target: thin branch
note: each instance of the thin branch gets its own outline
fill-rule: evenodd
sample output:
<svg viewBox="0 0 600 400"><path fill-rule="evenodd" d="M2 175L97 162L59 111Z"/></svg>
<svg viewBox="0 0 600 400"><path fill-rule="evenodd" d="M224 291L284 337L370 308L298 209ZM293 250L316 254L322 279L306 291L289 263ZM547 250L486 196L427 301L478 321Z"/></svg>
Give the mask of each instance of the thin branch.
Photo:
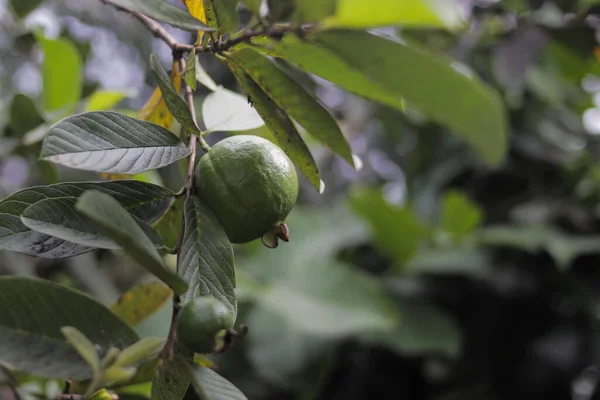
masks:
<svg viewBox="0 0 600 400"><path fill-rule="evenodd" d="M182 54L187 53L195 49L197 53L220 53L228 50L241 43L249 42L254 38L260 36L265 36L277 39L282 38L285 33L290 32L294 32L300 36L304 36L305 32L302 28L287 25L277 26L261 26L247 29L241 32L236 36L231 37L224 41L216 40L210 31L211 42L208 46L196 45L197 46L177 42L175 38L165 30L163 26L156 21L136 11L131 10L118 6L107 0L99 0L106 4L109 4L119 10L130 14L137 19L157 38L163 41L171 48L174 53ZM310 30L310 26L305 29Z"/></svg>

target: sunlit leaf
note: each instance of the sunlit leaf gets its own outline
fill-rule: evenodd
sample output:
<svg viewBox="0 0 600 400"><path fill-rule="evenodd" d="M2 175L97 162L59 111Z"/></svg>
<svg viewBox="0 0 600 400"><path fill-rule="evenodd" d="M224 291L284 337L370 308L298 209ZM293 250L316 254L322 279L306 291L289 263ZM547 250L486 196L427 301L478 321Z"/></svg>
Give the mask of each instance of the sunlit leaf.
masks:
<svg viewBox="0 0 600 400"><path fill-rule="evenodd" d="M415 43L403 44L364 32L354 31L327 31L314 36L312 41L301 42L289 34L280 44L258 40L268 48L268 54L279 56L349 91L403 110L402 98L435 121L447 126L472 146L489 165L498 166L505 158L508 142L507 116L500 96L485 83L473 76L467 76L459 70L459 66L451 60L426 50ZM365 49L357 53L356 48Z"/></svg>
<svg viewBox="0 0 600 400"><path fill-rule="evenodd" d="M80 54L74 44L66 38L61 38L54 40L50 40L38 35L37 38L41 46L44 53L44 59L42 67L42 84L43 82L42 95L44 109L48 111L56 111L74 107L81 98L82 90L82 60Z"/></svg>
<svg viewBox="0 0 600 400"><path fill-rule="evenodd" d="M207 23L207 21L204 4L204 0L181 0L186 6L190 14L205 24ZM198 38L197 43L201 42L204 32L203 30L197 30Z"/></svg>
<svg viewBox="0 0 600 400"><path fill-rule="evenodd" d="M382 26L399 25L432 27L457 26L461 21L458 6L447 0L378 0L376 6L364 0L337 0L337 6L334 15L324 23L328 27L340 27L363 28Z"/></svg>
<svg viewBox="0 0 600 400"><path fill-rule="evenodd" d="M95 92L88 98L86 106L85 111L101 111L108 110L112 108L116 105L122 100L128 96L127 93L116 91L100 90Z"/></svg>

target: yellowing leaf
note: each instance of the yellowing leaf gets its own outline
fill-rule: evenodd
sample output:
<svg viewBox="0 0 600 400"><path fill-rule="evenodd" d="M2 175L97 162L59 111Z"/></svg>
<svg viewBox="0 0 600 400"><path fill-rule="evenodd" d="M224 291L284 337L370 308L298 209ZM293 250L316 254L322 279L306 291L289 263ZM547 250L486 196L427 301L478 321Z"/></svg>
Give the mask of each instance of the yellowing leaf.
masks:
<svg viewBox="0 0 600 400"><path fill-rule="evenodd" d="M173 121L173 117L166 105L159 87L157 87L144 106L141 108L136 117L143 120L154 123L167 129L171 128ZM171 79L178 93L181 89L181 76L176 62L174 61L172 66Z"/></svg>
<svg viewBox="0 0 600 400"><path fill-rule="evenodd" d="M111 311L118 316L124 321L131 325L136 325L145 319L157 310L162 307L172 294L171 289L161 282L152 281L147 283L139 284L122 295L117 302L110 307Z"/></svg>
<svg viewBox="0 0 600 400"><path fill-rule="evenodd" d="M205 9L204 4L204 0L182 0L188 9L189 13L196 18L206 24L207 22ZM197 42L200 43L202 39L204 31L198 29L198 35Z"/></svg>
<svg viewBox="0 0 600 400"><path fill-rule="evenodd" d="M98 173L99 178L103 180L117 180L130 179L131 175L127 174L118 174L102 173Z"/></svg>

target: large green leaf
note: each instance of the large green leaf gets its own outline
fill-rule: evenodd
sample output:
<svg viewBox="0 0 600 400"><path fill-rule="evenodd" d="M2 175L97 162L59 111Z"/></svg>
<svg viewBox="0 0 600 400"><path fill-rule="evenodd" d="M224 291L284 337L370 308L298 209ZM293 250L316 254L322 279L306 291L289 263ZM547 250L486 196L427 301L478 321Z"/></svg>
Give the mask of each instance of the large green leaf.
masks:
<svg viewBox="0 0 600 400"><path fill-rule="evenodd" d="M191 31L203 30L204 31L213 31L214 29L206 25L191 15L183 9L175 6L167 1L161 0L106 0L108 2L127 9L139 12L147 16L160 21L165 22L173 26L184 30Z"/></svg>
<svg viewBox="0 0 600 400"><path fill-rule="evenodd" d="M136 342L138 338L134 331L105 307L83 294L48 281L37 279L10 276L0 278L0 362L8 365L22 372L46 377L59 378L85 379L91 377L91 372L87 364L66 340L61 331L62 326L74 326L93 342L101 357L112 347L122 349Z"/></svg>
<svg viewBox="0 0 600 400"><path fill-rule="evenodd" d="M151 223L159 218L171 204L174 193L162 187L147 183L131 180L122 181L61 183L48 186L31 187L18 192L0 201L0 248L16 251L43 258L59 258L68 257L91 251L91 247L78 245L52 236L33 231L22 223L21 216L29 206L45 199L53 199L67 197L77 197L87 190L93 189L108 193L115 197L129 212L147 223Z"/></svg>
<svg viewBox="0 0 600 400"><path fill-rule="evenodd" d="M154 75L168 109L173 115L176 120L190 133L195 134L199 134L200 132L185 101L181 97L173 85L171 79L156 56L157 55L151 54L150 59L150 68Z"/></svg>
<svg viewBox="0 0 600 400"><path fill-rule="evenodd" d="M221 34L225 34L229 32L234 32L237 28L239 24L239 16L237 12L237 8L240 0L205 0L204 2L206 9L207 22L211 27L216 28Z"/></svg>
<svg viewBox="0 0 600 400"><path fill-rule="evenodd" d="M273 101L280 108L290 117L295 120L301 125L313 136L330 149L342 157L349 163L354 166L354 162L350 148L337 123L321 104L292 79L267 58L247 47L231 54L233 60Z"/></svg>
<svg viewBox="0 0 600 400"><path fill-rule="evenodd" d="M42 77L43 87L42 94L44 109L48 111L56 111L61 110L67 107L74 107L80 99L82 91L82 60L80 54L74 44L66 38L61 38L54 40L50 40L38 35L38 40L44 53L44 61L42 67Z"/></svg>
<svg viewBox="0 0 600 400"><path fill-rule="evenodd" d="M102 233L114 240L119 245L135 260L144 268L170 286L176 294L183 294L187 289L187 284L178 276L176 272L165 265L160 255L149 238L139 226L135 220L119 202L109 195L95 190L85 192L79 199L76 206L77 210L84 214L98 225Z"/></svg>
<svg viewBox="0 0 600 400"><path fill-rule="evenodd" d="M136 174L147 170L161 168L189 155L189 151L182 141L171 132L155 124L135 119L116 112L99 111L75 115L64 119L51 126L42 144L41 159L74 168L109 173Z"/></svg>
<svg viewBox="0 0 600 400"><path fill-rule="evenodd" d="M189 386L190 382L186 368L180 361L175 361L165 360L161 367L158 368L152 382L152 392L151 396L152 400L182 400Z"/></svg>
<svg viewBox="0 0 600 400"><path fill-rule="evenodd" d="M189 363L186 366L190 379L191 385L196 393L200 400L247 400L247 397L236 387L230 382L209 368L195 364Z"/></svg>
<svg viewBox="0 0 600 400"><path fill-rule="evenodd" d="M492 165L498 165L504 158L508 143L507 120L502 100L494 90L475 77L468 77L456 69L451 60L432 53L415 43L403 44L364 32L354 31L327 31L314 36L311 41L302 41L292 35L288 35L279 43L258 38L255 43L265 46L268 54L281 57L312 73L316 74L349 91L399 109L403 109L402 98L437 122L449 127L477 150L485 161ZM357 53L356 48L365 49Z"/></svg>
<svg viewBox="0 0 600 400"><path fill-rule="evenodd" d="M312 22L318 22L333 14L336 9L336 0L304 0L296 2L296 7L292 17L293 20L301 23ZM374 9L378 7L370 7Z"/></svg>
<svg viewBox="0 0 600 400"><path fill-rule="evenodd" d="M233 63L229 63L230 68L235 75L241 87L247 95L249 100L260 115L271 132L276 142L298 167L316 189L320 191L323 186L317 166L308 148L293 124L284 111L280 109L258 85L242 70Z"/></svg>
<svg viewBox="0 0 600 400"><path fill-rule="evenodd" d="M236 284L233 248L225 232L212 211L195 197L189 197L185 203L184 210L185 232L179 256L179 263L178 268L179 272L189 286L188 290L182 297L183 302L189 301L195 297L211 295L220 300L231 310L234 320L237 313L237 299L235 291Z"/></svg>
<svg viewBox="0 0 600 400"><path fill-rule="evenodd" d="M25 209L21 217L22 223L32 230L80 245L98 248L113 249L120 249L121 246L102 233L100 228L90 219L76 211L75 206L79 197L60 197L41 200ZM151 240L155 247L162 247L161 239L151 227L135 216L131 216L142 230Z"/></svg>
<svg viewBox="0 0 600 400"><path fill-rule="evenodd" d="M129 290L121 296L117 302L110 307L111 311L118 316L124 321L130 325L136 325L145 319L163 306L171 296L172 292L169 287L160 282L153 281L137 285Z"/></svg>
<svg viewBox="0 0 600 400"><path fill-rule="evenodd" d="M392 329L397 319L392 305L381 290L376 281L367 275L340 262L335 259L340 249L364 241L366 233L364 227L343 208L321 210L309 212L296 207L286 220L291 232L291 245L279 247L276 251L265 249L244 262L244 268L239 270L241 292L257 301L259 306L281 317L284 321L302 332L324 338L335 338L365 331ZM327 219L321 218L324 214L328 215Z"/></svg>
<svg viewBox="0 0 600 400"><path fill-rule="evenodd" d="M455 26L461 21L457 6L450 1L444 0L378 0L376 5L364 0L337 0L335 15L326 21L325 26L361 28L395 25L418 26L432 27Z"/></svg>

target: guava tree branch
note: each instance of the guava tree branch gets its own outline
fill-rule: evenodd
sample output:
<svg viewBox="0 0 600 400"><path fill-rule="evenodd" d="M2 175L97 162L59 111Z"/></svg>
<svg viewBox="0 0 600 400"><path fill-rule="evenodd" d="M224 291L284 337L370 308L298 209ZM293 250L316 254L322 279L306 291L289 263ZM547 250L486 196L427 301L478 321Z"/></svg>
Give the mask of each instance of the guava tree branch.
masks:
<svg viewBox="0 0 600 400"><path fill-rule="evenodd" d="M265 36L273 38L281 38L286 32L294 32L302 37L305 31L301 28L286 25L278 26L261 26L244 30L233 36L225 40L212 40L209 46L196 46L188 44L180 43L161 25L156 21L138 12L121 7L106 0L99 0L106 4L109 4L119 10L128 13L137 19L157 38L161 40L169 46L174 53L180 54L190 52L195 49L196 53L220 53L226 51L239 44L249 42L254 38L260 36Z"/></svg>

